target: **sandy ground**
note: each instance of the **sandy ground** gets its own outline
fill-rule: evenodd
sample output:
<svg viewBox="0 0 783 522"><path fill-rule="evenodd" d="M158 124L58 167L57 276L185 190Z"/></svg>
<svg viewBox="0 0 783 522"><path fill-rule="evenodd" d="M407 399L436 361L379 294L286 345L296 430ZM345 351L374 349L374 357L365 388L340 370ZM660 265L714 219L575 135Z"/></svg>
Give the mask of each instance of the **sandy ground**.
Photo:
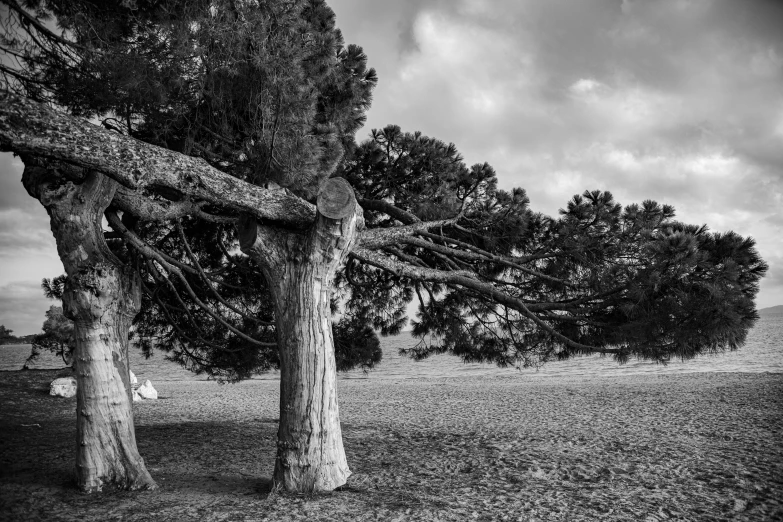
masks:
<svg viewBox="0 0 783 522"><path fill-rule="evenodd" d="M135 405L138 445L160 489L152 492L106 492L87 496L74 490L72 474L75 433L75 399L57 399L46 395L54 371L0 372L0 519L5 520L283 521L294 520L643 520L783 520L783 374L699 374L664 376L588 378L508 378L423 381L339 381L344 440L353 475L347 487L328 495L305 497L270 491L276 429L278 396L276 381L253 381L221 386L213 382L156 383L161 399Z"/></svg>

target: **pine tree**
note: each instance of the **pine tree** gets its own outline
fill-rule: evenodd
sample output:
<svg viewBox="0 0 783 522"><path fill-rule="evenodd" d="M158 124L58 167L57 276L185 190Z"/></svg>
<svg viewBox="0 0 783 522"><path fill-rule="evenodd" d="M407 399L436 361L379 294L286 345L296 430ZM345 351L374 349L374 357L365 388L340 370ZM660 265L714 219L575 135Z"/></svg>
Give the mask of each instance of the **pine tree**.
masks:
<svg viewBox="0 0 783 522"><path fill-rule="evenodd" d="M104 130L20 96L5 95L0 117L0 148L43 158L56 168L31 167L25 175L30 193L51 204L35 187L100 187L99 180L112 180L91 212L105 213L116 242L102 262L116 268L116 282L134 280L119 268L134 267L152 300L167 286L171 291L147 322L182 331L185 318L165 317L175 299L190 296L178 306L183 316L204 312L190 321L205 324L201 341L212 341L227 331L251 345L272 348L270 321L274 318L274 339L281 368L281 415L274 480L291 491L328 491L343 484L350 473L343 449L335 387L335 343L351 353L361 346L334 342L333 331L368 340L361 357L373 359L370 326L390 334L401 328L403 309L412 298L420 301L414 332L423 342L410 353L416 358L446 352L471 360L528 366L590 353L610 355L622 362L634 356L658 361L739 347L757 316L753 300L766 269L751 239L676 222L673 208L650 201L622 207L609 192L591 191L573 197L555 219L531 211L524 190L500 191L494 170L488 164L464 165L455 146L389 125L353 151L349 139L374 82L362 56L328 43L341 41L323 2L280 2L253 11L250 4L231 4L213 14L210 4L196 4L187 24L156 4L142 6L116 24L119 46L101 50L73 68L106 79L99 65L130 59L116 49L151 49L132 59L161 55L148 79L172 68L170 84L160 79L153 90L166 95L144 106L144 95L125 113L124 132L115 121L104 121L116 129ZM249 295L250 316L263 322L210 329L232 315L215 312L220 306L190 306L217 286L241 286L243 279L222 279L227 264L261 272L263 283L220 304L229 311ZM213 44L218 61L180 59L190 36L220 27L232 28L226 39ZM82 102L65 103L78 89L63 83L45 87L73 114L121 113L121 102L87 110ZM92 246L98 237L63 234L63 260L80 242ZM246 77L261 83L252 101L232 89L230 78L241 85ZM105 95L131 100L134 82L109 84ZM225 247L211 259L222 238L236 238L246 258ZM265 35L262 40L239 36L247 18ZM83 280L83 266L72 267L66 287ZM332 309L345 301L343 320L332 329ZM272 65L282 56L294 65L276 76ZM53 220L65 223L71 214L52 207ZM201 78L210 79L204 91L188 91ZM313 51L298 62L291 47ZM251 302L267 289L273 298L265 303ZM88 29L75 38L92 46ZM223 236L194 220L213 222ZM335 53L316 53L322 43ZM302 32L298 24L323 30ZM95 41L111 43L110 33ZM106 251L88 248L96 258ZM335 102L344 93L351 102Z"/></svg>
<svg viewBox="0 0 783 522"><path fill-rule="evenodd" d="M8 29L16 21L29 40L4 42L21 59L23 75L12 69L7 86L31 98L56 103L75 115L100 116L106 129L198 157L230 175L257 185L286 187L304 198L312 198L347 149L353 145L353 132L362 124L376 77L359 47L345 46L330 9L321 1L277 2L258 5L231 2L87 3L29 2L27 7L50 13L71 36L68 42L48 30L12 1ZM160 187L142 194L118 187L106 215L115 230L104 239L113 254L138 270L144 294L136 331L146 351L153 345L171 347L173 357L198 373L204 371L219 379L236 380L279 365L271 303L261 270L252 261L229 252L236 249L235 216L215 216L211 206L191 205L180 193ZM379 360L380 350L357 349L355 339L346 340L340 367L371 366ZM48 169L78 186L89 174L50 161ZM138 239L131 250L117 236L119 230ZM353 335L353 329L342 328L346 335ZM44 179L31 173L26 179Z"/></svg>
<svg viewBox="0 0 783 522"><path fill-rule="evenodd" d="M42 326L42 333L34 335L31 340L31 353L23 365L23 369L28 369L30 364L40 356L41 350L45 349L61 357L64 363L68 366L72 364L75 347L74 326L73 321L64 316L63 307L52 305L45 314L46 318ZM50 279L43 277L41 285L44 295L49 299L62 301L67 276L63 274Z"/></svg>
<svg viewBox="0 0 783 522"><path fill-rule="evenodd" d="M64 316L62 307L53 305L45 313L46 319L42 326L42 333L34 336L31 343L31 355L25 360L24 369L28 368L30 363L39 357L42 349L45 349L60 357L67 366L71 365L73 361L73 353L75 345L73 321Z"/></svg>
<svg viewBox="0 0 783 522"><path fill-rule="evenodd" d="M360 47L345 46L331 10L321 1L264 3L259 6L229 2L149 2L81 4L51 1L30 4L49 11L73 36L80 47L64 51L57 37L41 31L29 46L17 45L27 59L24 74L8 84L34 99L53 101L76 115L100 116L105 127L163 147L199 157L224 172L259 185L284 185L306 197L314 195L312 188L333 169L338 159L353 146L353 133L363 123L376 79ZM169 211L122 218L152 249L189 266L179 271L166 261L158 270L148 262L161 263L160 256L140 264L145 291L136 335L147 353L155 346L172 349L171 356L193 370L223 380L237 380L277 366L272 311L258 309L258 303L270 303L260 271L251 259L237 260L234 220L212 216L210 206L202 206L195 221L187 216L195 210L177 194L159 190L154 199ZM113 205L130 215L141 202L122 188ZM373 365L373 359L343 357L346 367Z"/></svg>
<svg viewBox="0 0 783 522"><path fill-rule="evenodd" d="M16 338L12 334L14 330L7 329L4 325L0 325L0 345L4 344L8 344L12 342Z"/></svg>

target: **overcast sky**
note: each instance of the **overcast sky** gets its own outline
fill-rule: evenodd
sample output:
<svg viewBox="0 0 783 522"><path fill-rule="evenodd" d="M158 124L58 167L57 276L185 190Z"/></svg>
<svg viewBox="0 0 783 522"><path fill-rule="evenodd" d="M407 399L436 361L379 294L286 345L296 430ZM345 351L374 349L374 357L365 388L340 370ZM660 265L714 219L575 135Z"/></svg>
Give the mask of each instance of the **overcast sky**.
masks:
<svg viewBox="0 0 783 522"><path fill-rule="evenodd" d="M366 126L356 137L363 141L370 129L393 124L456 144L469 164L486 161L493 165L504 188L519 186L527 189L533 209L552 215L574 194L593 189L610 190L623 205L650 199L674 205L681 220L754 237L770 269L757 300L759 308L783 304L783 33L783 2L742 0L581 1L463 0L331 0L347 42L362 45L380 78ZM0 157L0 322L20 335L39 331L48 302L41 295L40 279L62 273L44 209L21 186L21 162L4 153Z"/></svg>

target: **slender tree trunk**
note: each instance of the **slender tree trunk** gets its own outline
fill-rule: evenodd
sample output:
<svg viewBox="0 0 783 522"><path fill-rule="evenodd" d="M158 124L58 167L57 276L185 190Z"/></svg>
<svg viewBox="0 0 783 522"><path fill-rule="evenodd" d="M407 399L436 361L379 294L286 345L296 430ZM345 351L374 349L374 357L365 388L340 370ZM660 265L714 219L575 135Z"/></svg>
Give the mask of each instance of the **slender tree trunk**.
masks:
<svg viewBox="0 0 783 522"><path fill-rule="evenodd" d="M51 226L67 276L63 298L64 314L75 322L76 346L74 356L77 384L77 431L76 474L78 487L86 492L98 491L108 484L124 489L150 489L156 487L139 454L136 445L128 362L128 330L140 307L140 287L138 276L112 253L104 241L101 223L104 211L111 202L117 183L95 172L70 171L70 177L63 176L63 171L42 165L35 159L25 158L26 165L23 181L28 192L42 203L49 213Z"/></svg>
<svg viewBox="0 0 783 522"><path fill-rule="evenodd" d="M357 231L364 225L360 207L356 203L352 189L343 179L331 179L326 182L319 196L317 221L308 233L300 234L262 226L251 220L245 221L240 231L242 249L259 261L266 275L275 301L278 344L281 367L280 413L274 482L289 491L306 493L330 491L344 484L350 474L342 442L336 387L336 368L331 323L330 302L335 274L344 262L357 237Z"/></svg>

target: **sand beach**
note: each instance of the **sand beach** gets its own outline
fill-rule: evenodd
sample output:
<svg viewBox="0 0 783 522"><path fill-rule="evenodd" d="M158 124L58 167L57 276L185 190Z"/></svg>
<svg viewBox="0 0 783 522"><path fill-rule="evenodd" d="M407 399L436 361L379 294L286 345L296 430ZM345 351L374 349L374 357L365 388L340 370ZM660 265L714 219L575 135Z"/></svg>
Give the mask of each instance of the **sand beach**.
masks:
<svg viewBox="0 0 783 522"><path fill-rule="evenodd" d="M73 488L72 470L75 439L75 400L48 397L47 385L60 371L2 372L0 383L0 520L286 521L323 520L647 520L782 520L783 512L783 374L711 373L601 377L479 377L420 380L340 380L338 384L345 447L353 474L347 486L331 494L312 497L289 495L271 490L278 406L277 380L255 380L227 386L208 381L161 382L157 387L161 399L134 404L139 449L160 489L150 492L107 492L83 496Z"/></svg>

